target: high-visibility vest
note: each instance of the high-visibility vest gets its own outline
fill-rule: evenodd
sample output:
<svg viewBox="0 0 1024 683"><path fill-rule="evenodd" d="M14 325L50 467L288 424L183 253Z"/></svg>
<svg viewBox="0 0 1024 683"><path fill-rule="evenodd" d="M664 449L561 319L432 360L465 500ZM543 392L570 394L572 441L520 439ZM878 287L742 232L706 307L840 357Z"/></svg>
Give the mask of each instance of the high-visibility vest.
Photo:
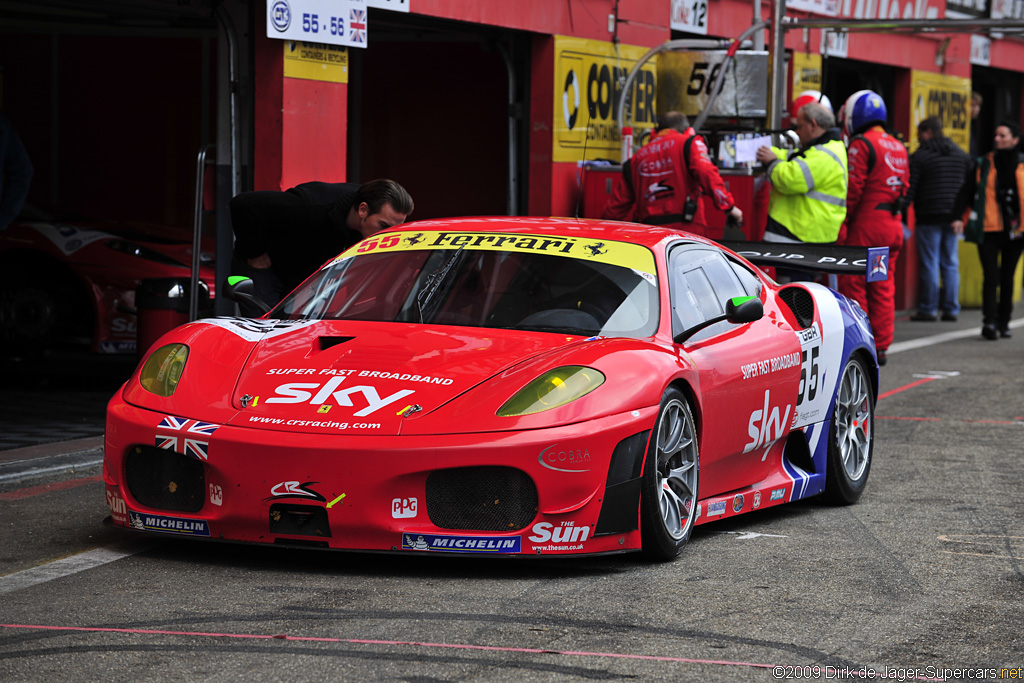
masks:
<svg viewBox="0 0 1024 683"><path fill-rule="evenodd" d="M782 225L801 241L812 243L835 242L845 218L848 176L846 148L841 141L835 138L792 154L787 161L780 160L787 154L786 150L772 148L780 159L769 164L766 175L772 186L769 201L769 218Z"/></svg>

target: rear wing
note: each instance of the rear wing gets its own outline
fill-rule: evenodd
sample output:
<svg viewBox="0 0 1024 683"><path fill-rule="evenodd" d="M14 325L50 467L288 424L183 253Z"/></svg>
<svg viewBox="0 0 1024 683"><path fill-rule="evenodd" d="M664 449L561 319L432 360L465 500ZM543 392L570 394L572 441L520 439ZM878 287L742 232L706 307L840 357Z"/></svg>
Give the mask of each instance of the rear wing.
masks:
<svg viewBox="0 0 1024 683"><path fill-rule="evenodd" d="M868 247L828 244L765 242L722 241L721 245L737 253L756 265L832 273L863 276L870 282L889 279L889 247Z"/></svg>

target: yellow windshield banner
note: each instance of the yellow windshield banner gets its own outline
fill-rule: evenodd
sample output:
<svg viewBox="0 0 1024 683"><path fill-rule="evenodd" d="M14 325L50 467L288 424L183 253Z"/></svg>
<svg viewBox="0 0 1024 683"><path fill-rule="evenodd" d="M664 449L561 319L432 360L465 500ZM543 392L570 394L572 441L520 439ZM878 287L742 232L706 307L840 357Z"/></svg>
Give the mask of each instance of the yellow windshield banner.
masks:
<svg viewBox="0 0 1024 683"><path fill-rule="evenodd" d="M411 231L399 233L385 233L372 236L358 243L338 257L335 262L358 255L385 252L456 249L515 252L567 257L599 262L635 270L652 282L655 275L655 265L652 251L642 246L625 242L553 235L499 232L457 231Z"/></svg>

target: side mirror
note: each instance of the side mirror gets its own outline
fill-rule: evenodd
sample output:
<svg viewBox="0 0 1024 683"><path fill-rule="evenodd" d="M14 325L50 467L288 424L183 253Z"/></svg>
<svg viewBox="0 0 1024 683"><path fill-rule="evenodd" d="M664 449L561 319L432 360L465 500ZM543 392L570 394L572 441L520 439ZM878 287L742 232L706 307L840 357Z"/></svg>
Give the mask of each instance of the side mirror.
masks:
<svg viewBox="0 0 1024 683"><path fill-rule="evenodd" d="M249 304L259 309L263 315L272 309L272 308L254 295L254 284L251 279L243 276L229 276L223 291L225 298L236 302Z"/></svg>
<svg viewBox="0 0 1024 683"><path fill-rule="evenodd" d="M763 304L759 297L753 296L749 297L734 297L727 302L726 311L726 320L731 323L738 324L753 322L762 318L764 314Z"/></svg>
<svg viewBox="0 0 1024 683"><path fill-rule="evenodd" d="M734 324L741 324L755 321L760 319L764 316L763 305L759 297L753 296L746 297L734 297L726 302L726 314L708 319L682 332L673 339L674 343L681 344L701 330L718 322L727 321Z"/></svg>

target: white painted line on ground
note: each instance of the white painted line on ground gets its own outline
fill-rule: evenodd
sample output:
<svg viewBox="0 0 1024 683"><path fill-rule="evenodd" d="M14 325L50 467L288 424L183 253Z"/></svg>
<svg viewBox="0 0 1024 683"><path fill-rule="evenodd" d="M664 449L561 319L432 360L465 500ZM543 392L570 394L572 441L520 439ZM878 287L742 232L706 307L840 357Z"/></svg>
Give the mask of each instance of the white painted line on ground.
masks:
<svg viewBox="0 0 1024 683"><path fill-rule="evenodd" d="M80 469L101 464L104 458L100 458L47 467L30 467L23 470L6 474L0 474L0 482L25 479L39 475L76 469Z"/></svg>
<svg viewBox="0 0 1024 683"><path fill-rule="evenodd" d="M962 330L929 336L907 341L891 344L887 352L889 355L900 352L922 348L953 340L972 337L981 337L980 328L970 328L972 329ZM1009 327L1014 328L1024 326L1024 318L1016 320L1010 322Z"/></svg>
<svg viewBox="0 0 1024 683"><path fill-rule="evenodd" d="M152 541L129 540L87 551L24 570L0 576L0 595L67 576L112 562L156 547L159 543Z"/></svg>

